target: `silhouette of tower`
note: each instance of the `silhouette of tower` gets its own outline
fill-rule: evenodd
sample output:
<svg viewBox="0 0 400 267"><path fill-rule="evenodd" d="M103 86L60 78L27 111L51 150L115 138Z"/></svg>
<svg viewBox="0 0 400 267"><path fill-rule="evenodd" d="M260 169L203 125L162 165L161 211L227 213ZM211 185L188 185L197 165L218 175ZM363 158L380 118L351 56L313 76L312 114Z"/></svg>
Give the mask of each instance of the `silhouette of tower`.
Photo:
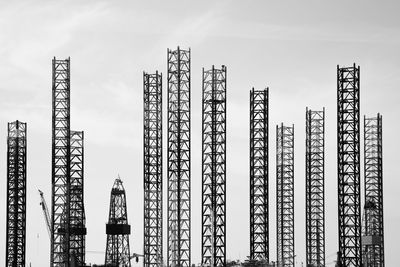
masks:
<svg viewBox="0 0 400 267"><path fill-rule="evenodd" d="M157 72L154 74L143 73L144 85L144 267L156 267L161 266L163 253L162 246L162 220L163 216L162 211L162 159L162 75Z"/></svg>
<svg viewBox="0 0 400 267"><path fill-rule="evenodd" d="M314 111L307 108L306 113L306 259L307 266L321 267L325 266L325 202L324 177L325 173L324 169L325 163L325 144L324 140L325 134L325 108L321 111Z"/></svg>
<svg viewBox="0 0 400 267"><path fill-rule="evenodd" d="M190 267L191 255L191 228L190 217L191 211L190 188L190 50L181 50L178 46L177 50L172 51L168 49L168 147L168 246L168 266L173 267Z"/></svg>
<svg viewBox="0 0 400 267"><path fill-rule="evenodd" d="M119 177L115 181L111 191L110 202L109 219L106 228L107 239L105 261L105 266L118 266L131 267L130 258L129 237L131 230L129 223L128 225L126 199L125 190Z"/></svg>
<svg viewBox="0 0 400 267"><path fill-rule="evenodd" d="M360 69L355 64L351 67L337 68L337 117L338 151L338 214L339 252L340 266L353 267L357 267L362 266L361 249L361 225L360 184L360 138L359 107Z"/></svg>
<svg viewBox="0 0 400 267"><path fill-rule="evenodd" d="M221 69L215 69L213 65L210 70L203 71L203 125L202 134L202 192L202 262L203 266L217 267L226 265L226 67L222 65Z"/></svg>
<svg viewBox="0 0 400 267"><path fill-rule="evenodd" d="M278 266L287 267L294 267L295 265L294 256L295 258L294 249L294 124L292 127L286 126L282 123L280 127L276 126L277 136L276 134L277 142L277 184L277 235L277 256Z"/></svg>
<svg viewBox="0 0 400 267"><path fill-rule="evenodd" d="M265 260L269 263L269 221L268 198L269 194L268 185L269 174L268 145L269 128L268 121L269 117L268 112L268 88L261 90L254 90L254 87L250 92L250 259L259 260Z"/></svg>
<svg viewBox="0 0 400 267"><path fill-rule="evenodd" d="M8 123L7 154L7 201L6 248L6 267L24 267L25 265L26 228L26 156L27 142L26 133L27 127L26 123L18 121Z"/></svg>

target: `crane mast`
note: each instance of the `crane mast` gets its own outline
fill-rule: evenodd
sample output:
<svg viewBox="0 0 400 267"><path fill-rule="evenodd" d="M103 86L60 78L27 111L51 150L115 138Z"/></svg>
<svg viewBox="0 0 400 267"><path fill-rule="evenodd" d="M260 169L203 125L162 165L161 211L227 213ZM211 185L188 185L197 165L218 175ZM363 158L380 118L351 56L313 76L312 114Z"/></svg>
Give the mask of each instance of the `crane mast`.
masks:
<svg viewBox="0 0 400 267"><path fill-rule="evenodd" d="M42 208L43 213L45 220L47 228L47 231L49 235L49 238L51 238L51 230L50 217L48 207L43 195L43 192L40 190L38 190L40 195L41 200L40 204Z"/></svg>

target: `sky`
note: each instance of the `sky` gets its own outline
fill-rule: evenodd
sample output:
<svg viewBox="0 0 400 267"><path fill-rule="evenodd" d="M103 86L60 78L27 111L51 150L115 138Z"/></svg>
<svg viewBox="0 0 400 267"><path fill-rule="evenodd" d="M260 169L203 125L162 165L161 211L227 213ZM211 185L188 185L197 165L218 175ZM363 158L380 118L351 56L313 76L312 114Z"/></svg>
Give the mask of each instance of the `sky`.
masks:
<svg viewBox="0 0 400 267"><path fill-rule="evenodd" d="M383 146L385 249L387 266L396 266L400 219L398 189L400 185L396 168L400 146L398 135L400 68L400 20L398 13L400 6L396 1L294 1L236 1L230 0L206 1L124 1L31 1L0 1L0 137L4 138L0 145L0 215L0 262L5 262L6 164L7 123L17 119L28 123L27 216L27 260L33 267L48 266L50 246L37 190L41 188L50 206L51 195L51 60L71 57L71 129L85 131L85 203L87 223L87 263L103 263L106 242L105 227L108 215L110 191L114 180L120 175L126 189L128 210L132 233L130 237L131 252L143 253L143 79L143 72L163 72L163 98L166 99L167 48L191 48L192 54L192 262L199 263L201 254L201 69L227 65L227 258L244 260L249 254L249 92L252 87L270 89L270 258L276 260L275 179L275 125L282 122L295 127L295 255L299 267L305 260L305 107L317 110L326 107L326 266L333 266L338 246L337 231L336 78L336 66L361 65L361 115L374 116L379 111L383 116ZM164 147L164 163L166 167L166 147ZM163 143L167 144L165 126ZM164 237L167 224L164 219ZM167 182L164 174L164 189Z"/></svg>

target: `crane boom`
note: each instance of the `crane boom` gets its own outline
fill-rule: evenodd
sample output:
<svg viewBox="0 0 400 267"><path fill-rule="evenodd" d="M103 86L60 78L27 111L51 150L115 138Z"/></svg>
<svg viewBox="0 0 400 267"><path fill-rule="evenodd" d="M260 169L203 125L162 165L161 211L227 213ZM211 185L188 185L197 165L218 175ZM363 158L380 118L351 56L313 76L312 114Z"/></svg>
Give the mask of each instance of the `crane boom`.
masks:
<svg viewBox="0 0 400 267"><path fill-rule="evenodd" d="M43 193L41 190L38 190L40 195L41 200L40 205L41 205L45 220L46 221L47 229L50 239L51 237L51 228L50 217L48 207L44 198Z"/></svg>

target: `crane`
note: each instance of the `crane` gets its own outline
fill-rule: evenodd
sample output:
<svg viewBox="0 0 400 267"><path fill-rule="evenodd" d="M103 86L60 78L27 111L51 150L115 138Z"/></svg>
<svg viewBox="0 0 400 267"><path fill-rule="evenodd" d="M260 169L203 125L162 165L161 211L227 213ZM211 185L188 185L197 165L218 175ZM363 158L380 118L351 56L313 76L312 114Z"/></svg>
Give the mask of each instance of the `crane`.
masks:
<svg viewBox="0 0 400 267"><path fill-rule="evenodd" d="M48 234L49 234L49 238L51 239L51 228L50 217L48 207L44 198L43 193L42 191L38 189L40 196L41 200L40 205L41 205L44 216L46 222Z"/></svg>

